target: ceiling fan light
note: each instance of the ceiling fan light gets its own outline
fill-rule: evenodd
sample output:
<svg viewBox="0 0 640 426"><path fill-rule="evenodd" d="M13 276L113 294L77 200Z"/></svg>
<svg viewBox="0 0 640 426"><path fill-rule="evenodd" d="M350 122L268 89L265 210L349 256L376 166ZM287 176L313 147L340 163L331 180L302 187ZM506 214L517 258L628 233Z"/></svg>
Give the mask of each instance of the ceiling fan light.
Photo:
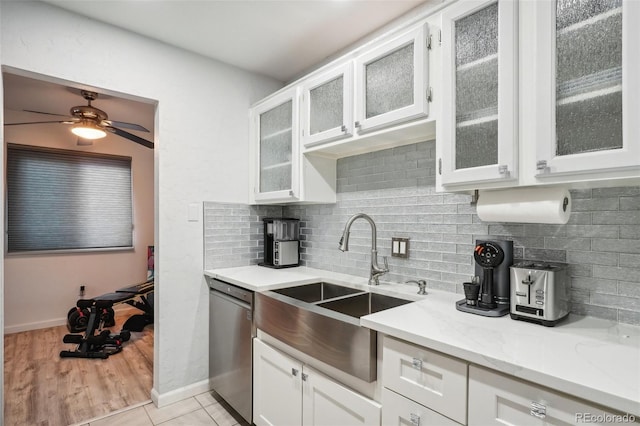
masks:
<svg viewBox="0 0 640 426"><path fill-rule="evenodd" d="M107 133L102 129L96 125L87 121L86 123L80 123L73 126L71 130L73 134L79 137L84 139L93 140L102 138L106 137Z"/></svg>

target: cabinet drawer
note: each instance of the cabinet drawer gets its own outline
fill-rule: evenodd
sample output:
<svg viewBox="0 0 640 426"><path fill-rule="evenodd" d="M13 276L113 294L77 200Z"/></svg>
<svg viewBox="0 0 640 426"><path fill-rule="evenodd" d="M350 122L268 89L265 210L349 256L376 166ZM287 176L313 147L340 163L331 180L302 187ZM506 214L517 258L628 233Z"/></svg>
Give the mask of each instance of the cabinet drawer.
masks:
<svg viewBox="0 0 640 426"><path fill-rule="evenodd" d="M593 424L610 424L626 422L622 414L606 410L548 390L531 383L525 382L472 365L469 369L469 425L505 425L524 426L533 425L538 426L588 423ZM631 416L626 416L631 419L631 423L638 421Z"/></svg>
<svg viewBox="0 0 640 426"><path fill-rule="evenodd" d="M404 426L408 425L419 426L426 426L430 425L439 426L458 426L459 424L450 419L411 400L385 388L382 392L382 400L383 404L382 415L382 425L387 426Z"/></svg>
<svg viewBox="0 0 640 426"><path fill-rule="evenodd" d="M382 374L383 386L409 398L460 423L465 424L467 415L467 364L461 361L432 351L425 348L385 336L383 346L383 361Z"/></svg>

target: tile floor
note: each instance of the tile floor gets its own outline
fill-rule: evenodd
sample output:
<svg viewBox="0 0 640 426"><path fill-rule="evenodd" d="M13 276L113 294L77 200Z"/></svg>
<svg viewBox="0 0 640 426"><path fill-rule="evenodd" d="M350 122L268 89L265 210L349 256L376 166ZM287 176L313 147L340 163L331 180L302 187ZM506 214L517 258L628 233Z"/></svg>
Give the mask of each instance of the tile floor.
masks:
<svg viewBox="0 0 640 426"><path fill-rule="evenodd" d="M160 408L156 408L152 402L126 409L114 414L81 424L84 426L105 426L109 425L138 426L154 426L158 425L167 426L247 426L249 425L214 392L209 392Z"/></svg>

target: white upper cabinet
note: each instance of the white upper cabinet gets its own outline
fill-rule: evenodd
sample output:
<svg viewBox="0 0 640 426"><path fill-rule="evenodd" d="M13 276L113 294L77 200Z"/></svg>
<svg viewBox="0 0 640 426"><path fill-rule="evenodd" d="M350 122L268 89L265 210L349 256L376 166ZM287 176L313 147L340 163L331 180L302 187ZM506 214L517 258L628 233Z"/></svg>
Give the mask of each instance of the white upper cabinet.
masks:
<svg viewBox="0 0 640 426"><path fill-rule="evenodd" d="M302 86L302 112L301 116L302 122L302 144L307 148L318 144L332 141L353 135L353 66L351 61L340 66L333 68L305 81Z"/></svg>
<svg viewBox="0 0 640 426"><path fill-rule="evenodd" d="M640 2L633 0L579 0L536 1L537 31L537 71L540 85L536 102L539 131L535 162L535 175L540 181L551 180L563 175L591 175L601 172L620 171L640 169L640 61L638 53L640 46Z"/></svg>
<svg viewBox="0 0 640 426"><path fill-rule="evenodd" d="M509 181L518 178L518 75L517 71L518 59L518 4L514 0L459 1L442 12L442 74L441 119L437 126L439 150L437 171L443 186L474 182Z"/></svg>
<svg viewBox="0 0 640 426"><path fill-rule="evenodd" d="M398 37L378 46L356 58L356 107L355 125L359 133L362 133L425 116L428 114L428 57L427 46L429 34L427 24L424 23Z"/></svg>
<svg viewBox="0 0 640 426"><path fill-rule="evenodd" d="M251 111L252 146L256 172L253 181L255 201L296 201L300 198L299 191L299 171L298 88L293 88L281 92L256 106Z"/></svg>

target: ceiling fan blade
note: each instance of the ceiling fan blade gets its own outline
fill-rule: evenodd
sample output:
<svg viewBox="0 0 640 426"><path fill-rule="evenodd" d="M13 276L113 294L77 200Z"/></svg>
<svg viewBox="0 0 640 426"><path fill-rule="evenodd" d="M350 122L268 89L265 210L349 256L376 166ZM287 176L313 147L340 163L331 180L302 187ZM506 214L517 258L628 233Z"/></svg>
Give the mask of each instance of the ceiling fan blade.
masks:
<svg viewBox="0 0 640 426"><path fill-rule="evenodd" d="M5 126L19 125L36 124L56 123L63 124L73 124L73 122L67 121L42 121L38 122L31 122L11 123L4 123Z"/></svg>
<svg viewBox="0 0 640 426"><path fill-rule="evenodd" d="M127 129L140 131L145 132L150 132L149 130L142 126L138 124L124 122L112 120L107 120L114 126L118 126L118 127Z"/></svg>
<svg viewBox="0 0 640 426"><path fill-rule="evenodd" d="M123 137L132 141L139 144L152 149L154 148L154 143L145 139L139 137L123 130L115 127L109 126L105 126L106 129L114 133L119 136Z"/></svg>
<svg viewBox="0 0 640 426"><path fill-rule="evenodd" d="M58 114L46 112L31 110L24 109L23 111L28 112L42 114L49 115L67 117L71 117L68 115Z"/></svg>

